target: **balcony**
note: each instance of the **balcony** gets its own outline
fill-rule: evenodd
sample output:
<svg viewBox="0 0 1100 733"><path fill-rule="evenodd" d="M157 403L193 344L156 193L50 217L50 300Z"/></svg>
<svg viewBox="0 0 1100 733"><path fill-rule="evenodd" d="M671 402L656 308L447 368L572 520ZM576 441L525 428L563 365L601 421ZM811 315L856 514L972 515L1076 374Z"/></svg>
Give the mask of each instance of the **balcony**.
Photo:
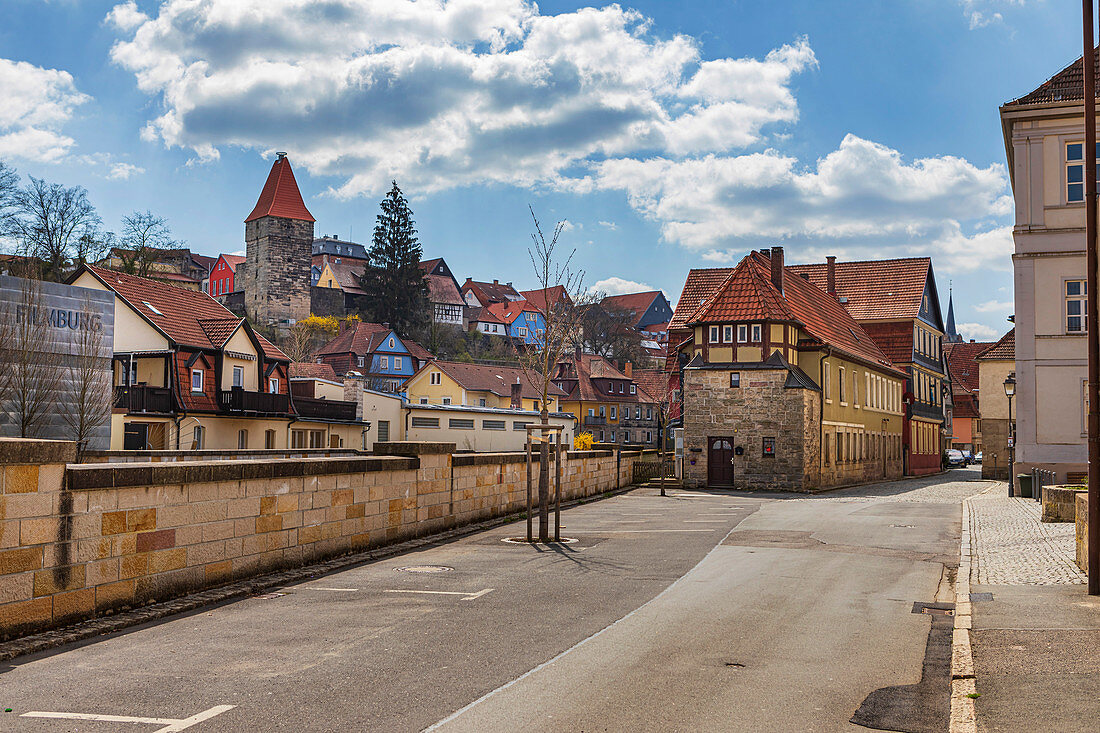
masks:
<svg viewBox="0 0 1100 733"><path fill-rule="evenodd" d="M219 392L219 405L222 410L232 412L276 414L289 414L289 395L285 394L247 391L239 387L235 387L230 390L223 390Z"/></svg>
<svg viewBox="0 0 1100 733"><path fill-rule="evenodd" d="M584 416L584 425L589 426L604 426L607 424L606 417L602 416Z"/></svg>
<svg viewBox="0 0 1100 733"><path fill-rule="evenodd" d="M171 391L167 388L139 385L135 386L115 386L114 407L126 410L130 413L147 413L168 414L173 412L174 406Z"/></svg>
<svg viewBox="0 0 1100 733"><path fill-rule="evenodd" d="M357 403L353 401L347 401L320 399L304 397L295 397L294 405L300 419L355 421Z"/></svg>

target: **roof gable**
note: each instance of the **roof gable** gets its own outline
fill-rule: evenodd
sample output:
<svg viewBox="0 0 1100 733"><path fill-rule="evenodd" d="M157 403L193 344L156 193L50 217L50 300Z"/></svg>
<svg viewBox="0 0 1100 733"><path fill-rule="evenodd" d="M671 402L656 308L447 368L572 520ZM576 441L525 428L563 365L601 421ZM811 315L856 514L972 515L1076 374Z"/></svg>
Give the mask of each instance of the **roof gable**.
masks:
<svg viewBox="0 0 1100 733"><path fill-rule="evenodd" d="M975 357L976 360L1015 360L1015 355L1014 351L1015 343L1014 339L1015 333L1014 327L1006 333L1002 338L992 346Z"/></svg>
<svg viewBox="0 0 1100 733"><path fill-rule="evenodd" d="M541 388L523 368L448 361L431 360L408 381L420 378L424 372L429 371L434 367L462 388L468 391L489 392L500 397L511 397L511 385L518 382L522 387L521 395L525 399L541 399ZM566 396L563 391L551 383L548 395L557 398Z"/></svg>
<svg viewBox="0 0 1100 733"><path fill-rule="evenodd" d="M1083 54L1031 92L1004 104L1005 107L1038 104L1075 101L1080 102L1084 96ZM1096 77L1100 79L1100 53L1094 53L1094 62ZM1100 84L1097 88L1097 98L1100 98Z"/></svg>
<svg viewBox="0 0 1100 733"><path fill-rule="evenodd" d="M267 216L316 222L306 207L295 179L289 160L284 156L279 156L273 164L255 207L245 220L247 222Z"/></svg>
<svg viewBox="0 0 1100 733"><path fill-rule="evenodd" d="M857 321L919 318L922 310L922 300L932 281L930 257L918 257L849 262L837 262L835 266L835 283L837 297L846 298L846 311ZM805 265L790 265L787 270L799 276L806 275L811 283L823 291L827 291L827 266L825 262ZM938 327L943 330L937 303L935 314Z"/></svg>

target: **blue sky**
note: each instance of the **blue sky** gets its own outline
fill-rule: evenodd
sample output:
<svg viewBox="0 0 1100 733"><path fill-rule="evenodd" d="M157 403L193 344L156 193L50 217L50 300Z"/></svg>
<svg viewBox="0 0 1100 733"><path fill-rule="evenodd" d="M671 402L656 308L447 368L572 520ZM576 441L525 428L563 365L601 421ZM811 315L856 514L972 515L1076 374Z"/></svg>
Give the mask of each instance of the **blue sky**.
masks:
<svg viewBox="0 0 1100 733"><path fill-rule="evenodd" d="M957 320L971 337L999 337L1011 312L1011 211L997 106L1032 89L1079 55L1079 3L1068 0L671 1L601 5L515 0L185 0L121 2L89 0L4 0L5 21L0 27L0 86L16 103L0 113L0 158L25 174L86 188L110 228L130 211L148 209L167 217L174 233L197 252L212 254L243 249L243 218L251 210L276 149L288 151L319 233L367 240L382 193L395 178L412 200L426 257L444 256L457 276L531 284L529 203L544 221L568 220L562 244L575 248L588 283L616 293L640 284L665 290L674 304L689 268L734 262L751 248L784 244L791 262L931 254L943 295L953 280Z"/></svg>

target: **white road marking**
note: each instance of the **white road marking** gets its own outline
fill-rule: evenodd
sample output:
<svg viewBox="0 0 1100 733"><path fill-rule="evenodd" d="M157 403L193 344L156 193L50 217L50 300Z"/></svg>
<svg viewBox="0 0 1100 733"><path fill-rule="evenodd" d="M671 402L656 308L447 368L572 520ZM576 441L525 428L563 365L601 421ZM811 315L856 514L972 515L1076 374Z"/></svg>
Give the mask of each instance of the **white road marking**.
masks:
<svg viewBox="0 0 1100 733"><path fill-rule="evenodd" d="M495 590L491 588L487 588L477 592L465 592L443 591L394 589L387 589L382 592L393 593L421 594L434 595L443 595L466 596L460 600L473 600Z"/></svg>
<svg viewBox="0 0 1100 733"><path fill-rule="evenodd" d="M733 528L695 565L654 597L642 605L553 657L466 705L434 724L424 729L423 733L428 733L439 729L448 723L456 719L472 708L551 665L577 649L607 632L619 624L635 615L650 605L656 602L678 585L722 546L721 542L725 541L737 528ZM713 530L686 530L690 531L715 531Z"/></svg>
<svg viewBox="0 0 1100 733"><path fill-rule="evenodd" d="M30 711L19 716L21 717L79 720L140 724L160 725L164 727L158 729L153 733L177 733L223 713L234 708L234 705L219 705L184 719L163 718L59 712Z"/></svg>
<svg viewBox="0 0 1100 733"><path fill-rule="evenodd" d="M711 529L653 529L649 530L643 529L633 530L628 529L624 530L594 530L604 533L653 533L676 532L712 532L717 530Z"/></svg>
<svg viewBox="0 0 1100 733"><path fill-rule="evenodd" d="M684 523L720 523L725 524L726 522L725 520L715 519L713 520L684 520Z"/></svg>
<svg viewBox="0 0 1100 733"><path fill-rule="evenodd" d="M298 589L320 591L343 592L358 592L359 589L355 588L318 587L303 586L297 586Z"/></svg>
<svg viewBox="0 0 1100 733"><path fill-rule="evenodd" d="M644 517L653 516L663 516L659 513L624 513L620 516L646 516Z"/></svg>

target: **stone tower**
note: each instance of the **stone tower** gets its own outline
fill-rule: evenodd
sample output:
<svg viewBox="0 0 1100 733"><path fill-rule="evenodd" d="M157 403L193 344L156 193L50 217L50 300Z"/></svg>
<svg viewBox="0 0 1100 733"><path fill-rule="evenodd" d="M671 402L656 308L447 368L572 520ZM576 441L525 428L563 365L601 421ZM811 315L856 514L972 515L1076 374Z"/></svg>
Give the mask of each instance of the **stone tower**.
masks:
<svg viewBox="0 0 1100 733"><path fill-rule="evenodd" d="M278 153L255 207L245 221L246 261L235 276L240 279L247 315L257 326L276 325L308 317L310 310L310 271L315 219L306 208L289 162L284 153Z"/></svg>

